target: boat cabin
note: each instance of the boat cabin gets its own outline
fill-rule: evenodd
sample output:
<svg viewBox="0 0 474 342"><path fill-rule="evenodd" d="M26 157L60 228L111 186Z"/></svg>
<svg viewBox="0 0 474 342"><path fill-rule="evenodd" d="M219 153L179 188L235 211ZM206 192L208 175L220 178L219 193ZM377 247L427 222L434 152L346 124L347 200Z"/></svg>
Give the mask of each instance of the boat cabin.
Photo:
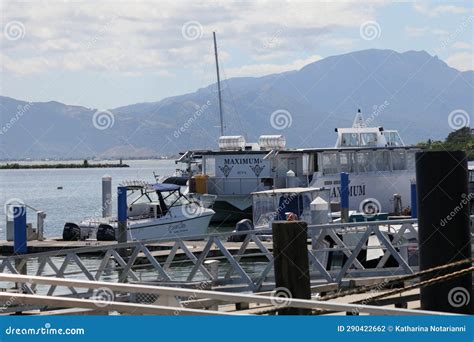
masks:
<svg viewBox="0 0 474 342"><path fill-rule="evenodd" d="M149 218L159 218L164 216L168 213L170 208L174 206L185 204L189 202L185 196L180 193L180 185L159 183L151 184L139 181L133 181L124 183L127 188L127 196L130 202L128 206L128 212L127 217L131 220L135 220Z"/></svg>
<svg viewBox="0 0 474 342"><path fill-rule="evenodd" d="M359 110L354 120L352 127L348 128L336 128L335 130L338 136L335 147L338 148L347 148L370 147L400 147L405 146L397 130L384 130L383 127L368 127L365 120L363 118L360 110Z"/></svg>
<svg viewBox="0 0 474 342"><path fill-rule="evenodd" d="M256 228L271 228L271 223L276 220L287 220L289 215L294 215L293 218L305 221L309 224L313 223L312 210L316 205L318 210L324 211L327 219L330 211L329 205L330 201L330 193L329 189L319 188L304 188L299 187L295 188L278 189L256 192L252 192L253 212L253 222Z"/></svg>

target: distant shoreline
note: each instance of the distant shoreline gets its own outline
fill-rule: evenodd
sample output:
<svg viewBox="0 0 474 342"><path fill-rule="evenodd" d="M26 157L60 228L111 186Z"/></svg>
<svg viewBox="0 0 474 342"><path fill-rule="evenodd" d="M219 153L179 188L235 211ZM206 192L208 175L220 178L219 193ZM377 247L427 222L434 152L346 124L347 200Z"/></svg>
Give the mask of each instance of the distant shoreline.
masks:
<svg viewBox="0 0 474 342"><path fill-rule="evenodd" d="M16 170L19 169L54 169L77 168L120 168L129 167L129 164L119 163L101 163L91 164L87 162L82 163L67 163L45 164L23 164L15 163L0 165L0 169Z"/></svg>

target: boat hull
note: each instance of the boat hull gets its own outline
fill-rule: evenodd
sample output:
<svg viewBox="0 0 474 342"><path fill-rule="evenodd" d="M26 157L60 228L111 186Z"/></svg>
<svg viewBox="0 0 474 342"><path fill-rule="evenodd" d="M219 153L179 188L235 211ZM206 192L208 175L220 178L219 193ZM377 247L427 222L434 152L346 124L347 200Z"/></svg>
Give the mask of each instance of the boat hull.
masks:
<svg viewBox="0 0 474 342"><path fill-rule="evenodd" d="M167 222L163 222L157 223L152 220L140 220L141 222L132 223L127 231L127 241L145 240L182 238L192 236L204 235L207 234L209 224L211 220L212 214L211 214L185 219L173 220L172 218Z"/></svg>
<svg viewBox="0 0 474 342"><path fill-rule="evenodd" d="M211 220L212 223L234 223L239 221L243 219L252 219L252 203L251 196L245 196L243 194L241 199L237 199L240 203L239 207L235 206L225 198L223 199L219 195L212 207L215 213Z"/></svg>
<svg viewBox="0 0 474 342"><path fill-rule="evenodd" d="M350 184L349 189L349 209L362 212L365 201L373 201L376 205L379 212L392 212L394 209L394 194L400 195L403 208L410 207L411 192L410 191L411 182L415 180L416 176L414 171L408 170L403 171L355 173L349 173ZM316 187L325 187L331 189L331 201L336 202L340 201L340 175L325 175L315 174L312 181L311 186Z"/></svg>
<svg viewBox="0 0 474 342"><path fill-rule="evenodd" d="M173 207L167 215L159 218L129 219L127 222L127 241L150 240L184 238L192 236L205 235L208 233L208 229L211 219L215 212L211 209L203 208L198 211L191 211L188 215L180 208ZM110 219L92 220L86 220L78 224L70 223L66 223L65 227L77 227L77 232L72 240L83 240L94 237L95 234L98 240L112 241L117 240L118 234L118 221Z"/></svg>

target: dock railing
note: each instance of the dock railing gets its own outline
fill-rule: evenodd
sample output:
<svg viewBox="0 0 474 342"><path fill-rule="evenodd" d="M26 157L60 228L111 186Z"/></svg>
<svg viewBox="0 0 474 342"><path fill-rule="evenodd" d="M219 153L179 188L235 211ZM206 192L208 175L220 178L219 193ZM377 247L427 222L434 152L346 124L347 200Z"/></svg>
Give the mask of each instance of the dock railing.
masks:
<svg viewBox="0 0 474 342"><path fill-rule="evenodd" d="M275 298L270 294L229 293L196 289L175 288L164 286L153 286L141 284L122 284L83 280L20 275L0 274L0 281L6 281L28 283L31 287L38 285L60 286L87 289L87 293L94 293L87 299L80 299L61 296L49 296L14 293L0 293L0 302L10 303L2 308L0 312L9 312L70 308L87 310L92 314L99 312L116 312L137 315L149 314L160 315L221 315L264 314L268 311L274 313L280 309L291 307L312 310L318 314L331 313L351 313L375 315L451 315L446 313L360 304L290 298ZM126 298L136 294L147 294L158 297L154 302L146 303L127 302ZM218 305L227 305L235 304L236 310L230 308L219 310ZM240 308L242 303L246 304L244 309Z"/></svg>
<svg viewBox="0 0 474 342"><path fill-rule="evenodd" d="M0 273L8 273L17 274L26 268L28 275L61 278L85 279L91 281L104 280L117 283L132 282L152 282L156 284L171 284L175 286L206 282L224 291L268 291L274 288L272 244L267 238L272 234L270 229L241 232L218 233L181 238L171 237L165 239L86 247L4 257L0 262ZM416 219L406 219L373 222L341 223L308 226L308 253L312 285L329 284L344 284L361 277L386 277L409 274L418 271L416 254L417 246ZM42 293L49 295L55 294L58 286L52 285L37 289L35 284L31 285L25 284L22 290L26 293ZM211 270L209 268L210 261L219 261L218 269ZM80 295L72 286L69 290L72 295ZM240 237L243 242L228 242L229 237L235 240Z"/></svg>

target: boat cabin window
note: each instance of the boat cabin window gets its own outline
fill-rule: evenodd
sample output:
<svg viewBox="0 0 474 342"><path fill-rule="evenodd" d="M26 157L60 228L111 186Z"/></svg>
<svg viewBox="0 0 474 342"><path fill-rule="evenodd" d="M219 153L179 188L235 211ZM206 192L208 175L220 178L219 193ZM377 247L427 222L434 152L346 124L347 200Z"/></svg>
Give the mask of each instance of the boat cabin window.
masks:
<svg viewBox="0 0 474 342"><path fill-rule="evenodd" d="M346 147L355 147L360 146L360 138L358 133L342 133L341 138L341 146Z"/></svg>
<svg viewBox="0 0 474 342"><path fill-rule="evenodd" d="M390 152L388 151L375 151L375 169L378 171L390 171Z"/></svg>
<svg viewBox="0 0 474 342"><path fill-rule="evenodd" d="M384 131L383 133L387 143L387 146L402 146L404 145L397 131Z"/></svg>
<svg viewBox="0 0 474 342"><path fill-rule="evenodd" d="M303 175L312 175L314 171L314 155L312 154L303 154L302 161L303 171Z"/></svg>
<svg viewBox="0 0 474 342"><path fill-rule="evenodd" d="M340 172L355 172L354 153L352 152L342 152L340 153L339 154L339 160Z"/></svg>
<svg viewBox="0 0 474 342"><path fill-rule="evenodd" d="M415 153L411 151L407 151L406 155L407 163L407 169L410 170L415 170Z"/></svg>
<svg viewBox="0 0 474 342"><path fill-rule="evenodd" d="M356 152L356 158L357 172L367 172L374 171L373 153L372 151L369 151L365 152Z"/></svg>
<svg viewBox="0 0 474 342"><path fill-rule="evenodd" d="M341 147L349 147L370 146L377 146L377 133L373 132L367 132L363 133L341 133Z"/></svg>
<svg viewBox="0 0 474 342"><path fill-rule="evenodd" d="M372 150L368 151L363 151L351 152L347 151L341 152L323 152L318 154L318 158L323 174L336 174L342 172L347 172L351 173L356 172L360 173L378 171L385 171L414 170L415 166L415 150L408 151L404 150Z"/></svg>
<svg viewBox="0 0 474 342"><path fill-rule="evenodd" d="M324 174L331 174L338 173L339 169L337 161L337 156L336 152L332 152L334 153L323 153L322 156L322 169Z"/></svg>
<svg viewBox="0 0 474 342"><path fill-rule="evenodd" d="M360 137L361 146L376 146L377 144L377 134L375 133L362 133L361 132Z"/></svg>
<svg viewBox="0 0 474 342"><path fill-rule="evenodd" d="M407 168L406 161L406 155L405 151L392 151L392 169L395 170L404 170Z"/></svg>
<svg viewBox="0 0 474 342"><path fill-rule="evenodd" d="M214 175L215 177L215 159L214 157L206 156L203 159L203 172L209 176L213 177Z"/></svg>

